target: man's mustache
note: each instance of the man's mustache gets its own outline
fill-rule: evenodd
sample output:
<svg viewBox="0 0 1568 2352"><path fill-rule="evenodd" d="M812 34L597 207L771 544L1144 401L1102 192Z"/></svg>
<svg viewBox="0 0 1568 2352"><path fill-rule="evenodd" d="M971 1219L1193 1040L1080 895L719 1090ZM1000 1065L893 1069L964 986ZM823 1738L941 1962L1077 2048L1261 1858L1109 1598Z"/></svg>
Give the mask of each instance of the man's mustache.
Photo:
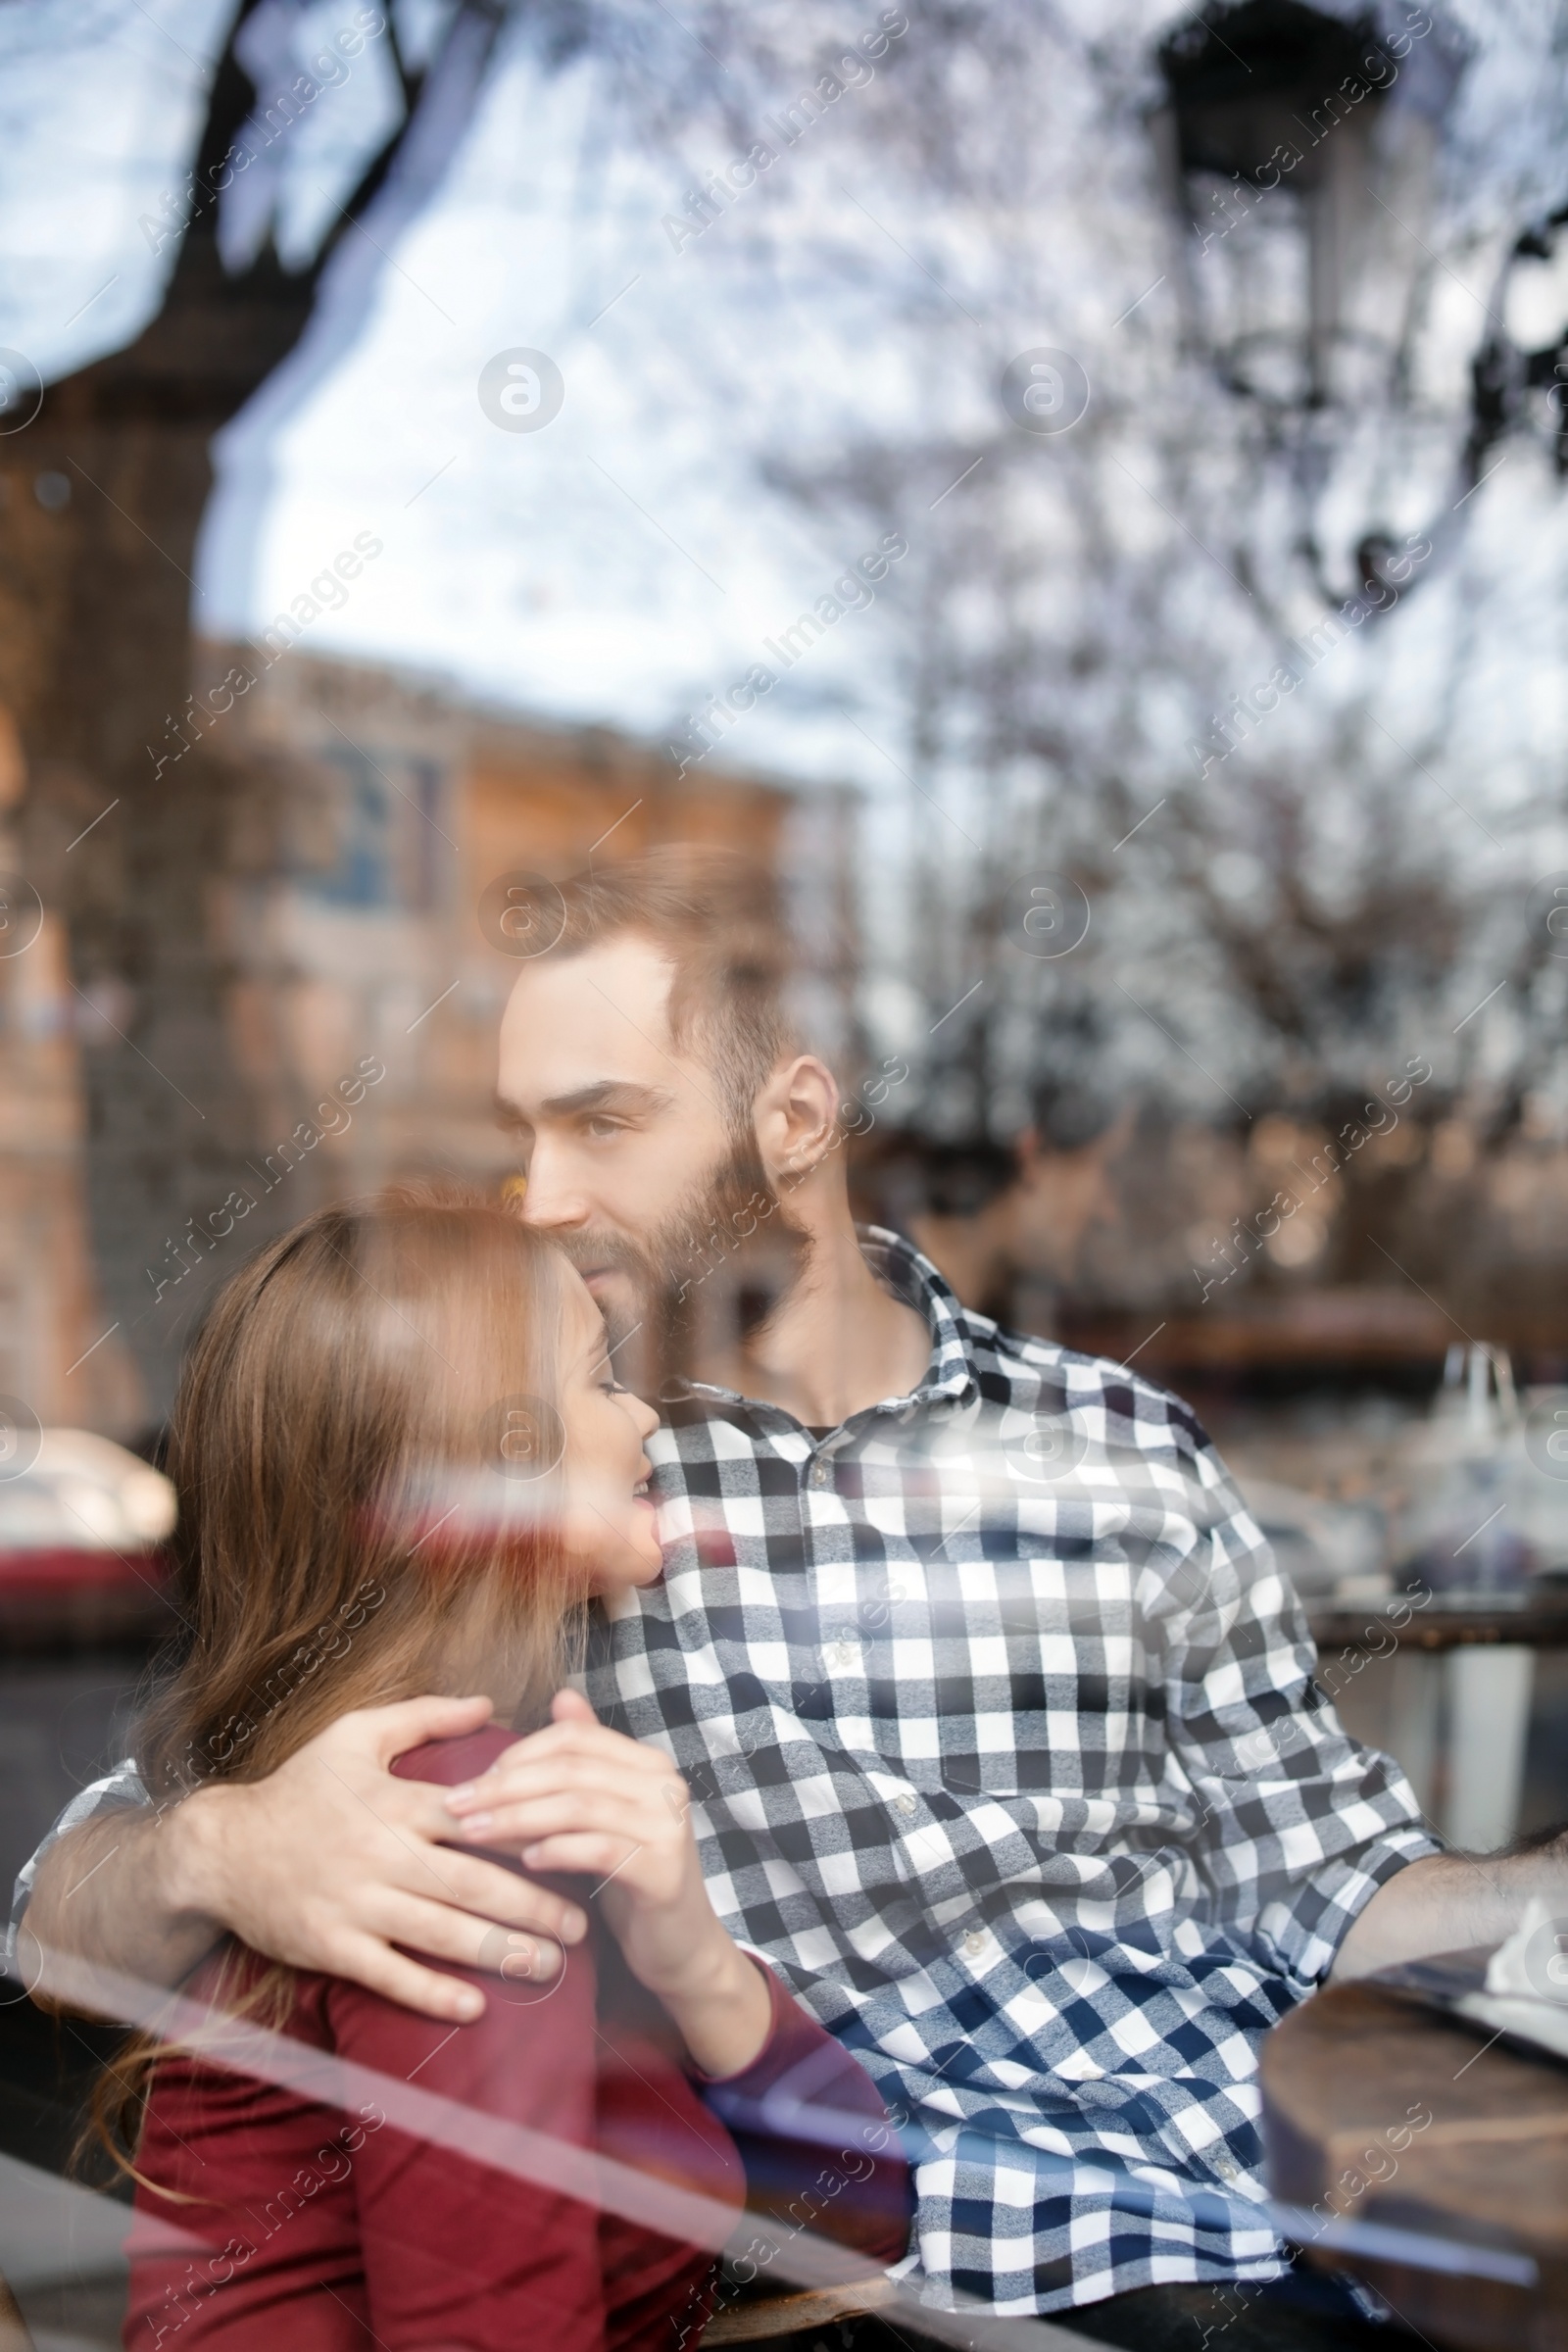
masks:
<svg viewBox="0 0 1568 2352"><path fill-rule="evenodd" d="M626 1338L646 1324L661 1375L688 1370L693 1360L698 1305L709 1278L728 1267L744 1338L749 1340L798 1282L808 1254L807 1238L786 1224L779 1196L751 1138L743 1138L695 1184L678 1205L644 1236L595 1226L577 1227L555 1237L579 1273L621 1275L634 1289L638 1322L621 1331L629 1319L624 1308L606 1306L613 1337ZM760 1285L749 1284L745 1269L757 1266L759 1250L768 1261L767 1278Z"/></svg>
<svg viewBox="0 0 1568 2352"><path fill-rule="evenodd" d="M660 1279L660 1270L651 1254L623 1235L579 1228L569 1232L558 1233L551 1237L578 1272L584 1275L600 1271L623 1272L641 1281Z"/></svg>

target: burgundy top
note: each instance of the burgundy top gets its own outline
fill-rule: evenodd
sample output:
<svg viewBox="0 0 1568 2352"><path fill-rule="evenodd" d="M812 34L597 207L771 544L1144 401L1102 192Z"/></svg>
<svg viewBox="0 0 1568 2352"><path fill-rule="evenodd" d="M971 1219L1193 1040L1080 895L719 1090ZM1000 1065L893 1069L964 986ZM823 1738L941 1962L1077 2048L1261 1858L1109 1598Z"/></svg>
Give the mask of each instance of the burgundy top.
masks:
<svg viewBox="0 0 1568 2352"><path fill-rule="evenodd" d="M213 2251L172 2254L133 2223L126 2352L217 2345L233 2352L515 2352L523 2344L564 2352L651 2352L699 2335L710 2302L713 2255L402 2132L376 2110L352 2113L173 2053L156 2074L136 2164L158 2189L138 2188L136 2213L170 2224ZM512 1984L476 1971L447 1967L486 1990L485 2016L453 2029L338 1978L300 1972L282 2032L306 2043L726 2202L788 2218L890 2265L906 2252L911 2204L908 2173L871 2078L766 1972L774 2005L770 2036L752 2066L719 2082L693 2077L669 2019L632 1977L599 1919L548 1984ZM461 1740L431 1743L398 1760L399 1774L451 1786L477 1776L514 1739L490 1727ZM191 1997L211 1995L217 1960L197 1973Z"/></svg>

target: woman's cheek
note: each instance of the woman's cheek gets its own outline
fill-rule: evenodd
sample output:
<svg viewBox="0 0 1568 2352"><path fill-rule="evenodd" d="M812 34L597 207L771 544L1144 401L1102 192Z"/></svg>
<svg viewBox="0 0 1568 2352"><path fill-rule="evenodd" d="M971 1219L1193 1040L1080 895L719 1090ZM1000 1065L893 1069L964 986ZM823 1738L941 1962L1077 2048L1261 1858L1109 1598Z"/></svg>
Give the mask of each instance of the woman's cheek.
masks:
<svg viewBox="0 0 1568 2352"><path fill-rule="evenodd" d="M606 1526L599 1514L568 1500L562 1516L561 1529L564 1547L569 1557L575 1560L593 1562L602 1556L605 1547Z"/></svg>
<svg viewBox="0 0 1568 2352"><path fill-rule="evenodd" d="M643 1523L639 1552L649 1570L647 1578L639 1581L654 1581L662 1570L662 1554L658 1514L651 1510L640 1510L639 1516Z"/></svg>

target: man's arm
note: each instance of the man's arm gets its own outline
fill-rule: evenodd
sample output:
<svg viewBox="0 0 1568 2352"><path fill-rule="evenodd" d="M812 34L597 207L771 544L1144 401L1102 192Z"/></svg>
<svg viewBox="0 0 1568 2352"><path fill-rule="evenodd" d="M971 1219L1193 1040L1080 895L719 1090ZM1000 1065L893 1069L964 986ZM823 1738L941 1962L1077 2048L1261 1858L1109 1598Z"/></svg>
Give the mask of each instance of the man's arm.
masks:
<svg viewBox="0 0 1568 2352"><path fill-rule="evenodd" d="M1485 1858L1444 1853L1414 1861L1381 1886L1356 1917L1341 1944L1329 1975L1338 1983L1420 1956L1499 1943L1518 1926L1528 1900L1535 1895L1568 1920L1568 1832L1556 1830L1525 1848Z"/></svg>
<svg viewBox="0 0 1568 2352"><path fill-rule="evenodd" d="M1160 1648L1167 1740L1191 1787L1196 1817L1190 1850L1207 1885L1215 1922L1250 1940L1264 1960L1306 1985L1327 1980L1356 1924L1387 1886L1445 1857L1397 1763L1349 1740L1316 1679L1317 1654L1298 1600L1210 1444L1194 1446L1186 1481L1186 1509L1166 1516L1170 1563L1147 1622Z"/></svg>
<svg viewBox="0 0 1568 2352"><path fill-rule="evenodd" d="M1491 1857L1443 1852L1395 1760L1351 1742L1315 1683L1316 1655L1299 1608L1211 1447L1197 1456L1199 1541L1173 1580L1189 1604L1173 1621L1178 1667L1167 1691L1167 1725L1202 1801L1205 1867L1231 1917L1260 1928L1291 1969L1310 1981L1346 1981L1421 1956L1498 1943L1515 1930L1532 1895L1568 1920L1568 1831L1557 1827Z"/></svg>
<svg viewBox="0 0 1568 2352"><path fill-rule="evenodd" d="M442 1842L459 1832L437 1787L392 1777L392 1757L429 1740L473 1731L490 1711L484 1700L422 1699L344 1716L263 1781L210 1784L171 1807L118 1807L61 1836L40 1859L18 1940L17 1972L42 1998L48 1994L47 1955L55 1951L159 1984L174 1984L226 1931L275 1960L343 1977L432 2017L459 2022L479 2013L483 2000L468 1984L420 1965L395 1945L468 1966L556 1975L560 1942L574 1943L587 1932L583 1912L543 1886ZM520 1943L497 1935L497 1926L519 1932Z"/></svg>

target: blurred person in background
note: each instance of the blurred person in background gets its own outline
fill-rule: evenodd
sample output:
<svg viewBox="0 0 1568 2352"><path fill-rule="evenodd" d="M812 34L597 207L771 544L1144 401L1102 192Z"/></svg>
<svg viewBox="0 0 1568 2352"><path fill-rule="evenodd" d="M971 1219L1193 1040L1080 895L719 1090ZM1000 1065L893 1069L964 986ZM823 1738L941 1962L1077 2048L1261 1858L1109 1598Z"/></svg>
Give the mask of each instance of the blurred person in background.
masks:
<svg viewBox="0 0 1568 2352"><path fill-rule="evenodd" d="M1116 1111L1099 1095L1079 1084L1048 1080L1034 1091L1029 1121L1007 1148L985 1138L935 1143L911 1131L896 1132L852 1160L852 1188L857 1206L872 1220L906 1234L965 1304L1037 1336L1053 1336L1062 1298L1072 1292L1087 1236L1095 1225L1114 1226L1120 1214L1112 1188L1113 1170L1137 1124L1134 1104Z"/></svg>
<svg viewBox="0 0 1568 2352"><path fill-rule="evenodd" d="M565 1248L607 1318L614 1353L655 1344L663 1418L650 1441L664 1574L606 1598L588 1676L598 1713L670 1754L690 1785L701 1864L716 1912L876 2080L914 2164L918 2203L907 2268L930 2302L963 2291L1005 2313L1052 2312L1088 2336L1131 2346L1195 2345L1222 2327L1229 2347L1345 2345L1376 2336L1348 2289L1298 2276L1266 2210L1256 2060L1268 2029L1324 1980L1509 1934L1532 1892L1568 1904L1563 1841L1485 1864L1441 1852L1398 1767L1349 1740L1312 1680L1316 1657L1299 1607L1203 1431L1180 1401L1131 1370L1019 1335L969 1309L907 1241L852 1223L843 1146L851 1104L791 1013L787 942L732 865L667 854L568 881L548 950L523 962L502 1025L500 1101L517 1140L524 1220ZM123 1810L146 1796L130 1766L77 1800L35 1865L22 1952L57 1947L172 1982L226 1929L271 1957L350 1977L440 2020L468 2015L476 1990L413 1954L474 1966L495 1922L570 1938L571 1925L501 1870L449 1850L458 1842L525 1853L556 1818L526 1742L435 1811L386 1770L406 1729L371 1708L320 1734L263 1781L196 1791L155 1828ZM424 1858L472 1870L433 1897Z"/></svg>

